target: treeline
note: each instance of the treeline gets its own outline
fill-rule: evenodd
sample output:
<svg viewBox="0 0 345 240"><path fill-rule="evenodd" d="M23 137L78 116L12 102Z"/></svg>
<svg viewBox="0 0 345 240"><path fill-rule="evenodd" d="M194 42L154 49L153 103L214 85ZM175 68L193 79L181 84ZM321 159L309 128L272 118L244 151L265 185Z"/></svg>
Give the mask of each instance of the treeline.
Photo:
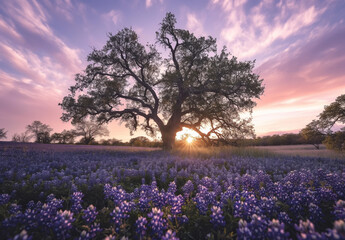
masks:
<svg viewBox="0 0 345 240"><path fill-rule="evenodd" d="M287 134L278 135L278 134L268 136L258 137L254 139L247 139L233 140L232 145L249 146L266 146L285 145L294 145L305 144L309 144L309 142L305 139L303 137L300 133L296 134L291 133L287 133Z"/></svg>
<svg viewBox="0 0 345 240"><path fill-rule="evenodd" d="M64 130L61 132L53 132L53 130L50 126L39 121L35 121L30 124L26 126L26 131L22 133L15 133L12 137L11 142L31 142L49 144L75 144L119 146L153 147L161 147L162 143L158 141L152 141L146 137L142 136L138 137L134 137L127 142L114 138L108 139L104 139L96 140L96 137L107 136L110 134L106 126L101 125L94 121L86 120L73 124L74 128L69 130ZM0 139L5 139L7 136L7 132L4 128L0 128Z"/></svg>

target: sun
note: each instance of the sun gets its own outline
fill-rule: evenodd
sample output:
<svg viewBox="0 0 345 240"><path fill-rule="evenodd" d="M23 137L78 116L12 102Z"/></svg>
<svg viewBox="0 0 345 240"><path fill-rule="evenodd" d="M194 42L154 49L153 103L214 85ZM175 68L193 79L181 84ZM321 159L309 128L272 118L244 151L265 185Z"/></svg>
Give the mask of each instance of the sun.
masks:
<svg viewBox="0 0 345 240"><path fill-rule="evenodd" d="M194 140L194 138L190 136L186 138L186 142L189 144L191 144Z"/></svg>

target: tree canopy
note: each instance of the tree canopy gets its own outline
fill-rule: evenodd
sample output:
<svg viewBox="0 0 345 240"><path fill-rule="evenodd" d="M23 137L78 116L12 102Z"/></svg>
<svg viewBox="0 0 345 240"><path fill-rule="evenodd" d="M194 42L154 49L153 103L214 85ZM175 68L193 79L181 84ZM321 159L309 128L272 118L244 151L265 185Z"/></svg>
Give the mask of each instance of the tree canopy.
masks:
<svg viewBox="0 0 345 240"><path fill-rule="evenodd" d="M75 128L74 133L77 135L82 136L82 139L79 141L84 144L88 144L93 143L91 142L95 140L95 137L100 136L104 136L109 135L109 132L107 128L96 122L92 121L83 120L74 124Z"/></svg>
<svg viewBox="0 0 345 240"><path fill-rule="evenodd" d="M38 143L50 143L50 132L54 131L53 130L49 125L41 123L40 121L34 121L33 123L26 126L27 132L32 134L31 137L35 137L35 142Z"/></svg>
<svg viewBox="0 0 345 240"><path fill-rule="evenodd" d="M338 96L335 101L330 104L325 106L323 111L319 116L319 127L323 129L327 129L330 130L336 123L345 124L345 94Z"/></svg>
<svg viewBox="0 0 345 240"><path fill-rule="evenodd" d="M164 149L171 149L175 140L176 133L184 127L192 129L201 135L203 140L211 142L213 138L226 139L233 137L243 137L254 134L250 116L246 118L241 117L245 112L250 113L255 105L254 99L260 97L264 89L262 81L257 74L253 73L254 61L240 61L229 53L226 48L217 51L216 39L209 37L198 37L186 30L177 28L175 16L171 13L167 13L156 33L156 43L144 46L139 41L138 36L131 28L125 28L114 35L110 34L107 42L101 50L94 49L88 56L89 64L83 73L76 75L75 85L70 88L70 94L63 99L61 105L64 111L62 118L65 121L79 122L88 116L96 116L99 123L106 123L114 119L120 119L133 133L139 126L153 136L158 130L162 136Z"/></svg>

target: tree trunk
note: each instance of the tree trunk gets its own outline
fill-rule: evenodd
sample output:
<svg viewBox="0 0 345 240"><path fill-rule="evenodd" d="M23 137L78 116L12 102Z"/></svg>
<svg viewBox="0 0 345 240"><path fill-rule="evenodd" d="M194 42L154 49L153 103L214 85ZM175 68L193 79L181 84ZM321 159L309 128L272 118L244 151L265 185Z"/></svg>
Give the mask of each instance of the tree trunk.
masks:
<svg viewBox="0 0 345 240"><path fill-rule="evenodd" d="M163 150L166 151L170 151L172 150L175 143L175 139L177 131L175 129L171 129L167 128L163 130L161 130L163 145Z"/></svg>

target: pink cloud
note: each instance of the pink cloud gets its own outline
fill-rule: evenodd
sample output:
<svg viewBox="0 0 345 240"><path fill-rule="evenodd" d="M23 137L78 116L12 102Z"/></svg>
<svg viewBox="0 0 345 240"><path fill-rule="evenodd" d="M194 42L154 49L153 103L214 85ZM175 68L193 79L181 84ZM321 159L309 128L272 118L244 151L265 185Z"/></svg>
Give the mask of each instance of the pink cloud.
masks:
<svg viewBox="0 0 345 240"><path fill-rule="evenodd" d="M187 16L187 23L186 25L187 29L194 33L197 36L206 36L205 31L204 31L202 22L198 19L196 15L192 13L188 13Z"/></svg>
<svg viewBox="0 0 345 240"><path fill-rule="evenodd" d="M297 34L301 34L303 29L313 24L322 14L327 7L317 7L313 5L302 4L296 1L280 2L280 6L276 6L275 1L261 1L258 5L253 7L249 11L246 4L253 2L241 1L235 1L221 0L212 2L216 6L222 6L222 10L227 20L225 26L221 31L221 35L231 51L237 56L241 58L250 58L261 53L274 50L272 46L277 40L282 41ZM272 12L274 12L274 16L271 16Z"/></svg>
<svg viewBox="0 0 345 240"><path fill-rule="evenodd" d="M345 40L345 28L341 27L327 32L311 40L300 46L296 46L285 52L265 62L255 70L264 80L265 87L265 92L254 111L254 121L256 128L257 134L264 134L275 129L286 131L290 131L303 128L307 123L316 118L318 114L322 111L324 106L334 101L337 96L344 93L345 85L345 47L343 43Z"/></svg>
<svg viewBox="0 0 345 240"><path fill-rule="evenodd" d="M13 22L18 26L31 34L32 35L27 35L26 39L27 49L34 49L38 41L41 45L36 47L41 51L46 51L49 55L53 55L60 66L64 64L64 71L66 71L70 74L74 74L79 71L80 71L82 63L79 56L80 50L71 48L53 32L48 23L49 16L46 15L42 6L35 1L28 1L25 0L21 1L9 1L5 3L7 13Z"/></svg>
<svg viewBox="0 0 345 240"><path fill-rule="evenodd" d="M6 22L0 15L0 30L1 34L8 36L17 40L18 40L22 41L23 39L22 37L15 28L15 27L12 23L8 22Z"/></svg>
<svg viewBox="0 0 345 240"><path fill-rule="evenodd" d="M262 106L266 105L289 104L289 100L293 104L309 101L308 99L317 97L321 93L332 92L345 88L345 58L345 47L343 43L345 40L345 28L340 28L324 34L323 36L306 43L306 44L279 55L274 58L269 60L257 68L257 72L265 79L266 89L265 95L260 104Z"/></svg>
<svg viewBox="0 0 345 240"><path fill-rule="evenodd" d="M111 21L115 26L118 23L121 17L121 13L118 11L112 10L107 13L103 15L102 14L103 19L107 20L105 21Z"/></svg>

